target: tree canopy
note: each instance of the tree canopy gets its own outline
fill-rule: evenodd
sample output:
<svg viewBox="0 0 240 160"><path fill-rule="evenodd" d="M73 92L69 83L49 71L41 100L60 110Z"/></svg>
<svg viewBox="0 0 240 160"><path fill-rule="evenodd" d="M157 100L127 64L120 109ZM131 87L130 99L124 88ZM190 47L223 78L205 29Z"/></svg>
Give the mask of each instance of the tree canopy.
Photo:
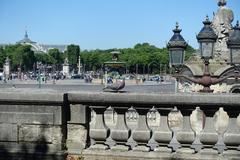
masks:
<svg viewBox="0 0 240 160"><path fill-rule="evenodd" d="M77 65L80 52L80 47L77 45L72 44L67 46L67 51L66 51L69 63L71 66L76 67Z"/></svg>
<svg viewBox="0 0 240 160"><path fill-rule="evenodd" d="M85 50L81 52L80 56L85 68L85 70L96 70L102 67L102 66L106 61L110 61L112 56L110 52L116 50L120 51L119 59L122 61L126 62L126 66L130 73L136 73L136 70L138 70L138 73L147 73L149 69L150 73L154 72L159 73L159 70L163 71L167 69L168 68L169 58L168 52L167 48L159 48L155 46L148 43L138 43L132 48L117 49L99 50L100 49L92 50ZM186 59L190 57L191 54L195 52L195 48L194 50L191 46L188 46L186 50Z"/></svg>
<svg viewBox="0 0 240 160"><path fill-rule="evenodd" d="M63 64L63 60L67 57L70 65L75 69L77 69L78 60L79 54L85 71L94 71L101 70L105 61L111 61L112 57L111 51L120 51L119 60L126 63L127 70L131 73L145 73L149 72L154 73L159 73L159 70L163 71L168 68L169 58L168 52L167 48L159 48L155 46L148 43L138 43L132 48L112 49L102 50L98 49L94 50L84 50L80 52L80 46L72 44L68 46L66 52L62 53L57 49L51 49L46 53L35 53L31 50L31 46L18 44L5 46L4 48L0 47L0 67L3 67L4 62L7 56L11 59L12 70L16 71L18 67L26 71L32 70L36 62L42 62L43 64L52 65L56 66L58 70L61 70L61 65ZM186 50L185 59L190 58L191 54L195 52L195 49L190 46L188 46Z"/></svg>
<svg viewBox="0 0 240 160"><path fill-rule="evenodd" d="M0 62L1 60L0 64L3 65L6 58L8 56L11 61L12 69L15 70L17 70L17 68L20 68L25 71L34 69L33 68L33 66L35 59L34 53L31 49L31 46L27 45L22 45L18 44L16 45L12 45L6 46L3 50L3 52L0 51L0 58L1 56Z"/></svg>

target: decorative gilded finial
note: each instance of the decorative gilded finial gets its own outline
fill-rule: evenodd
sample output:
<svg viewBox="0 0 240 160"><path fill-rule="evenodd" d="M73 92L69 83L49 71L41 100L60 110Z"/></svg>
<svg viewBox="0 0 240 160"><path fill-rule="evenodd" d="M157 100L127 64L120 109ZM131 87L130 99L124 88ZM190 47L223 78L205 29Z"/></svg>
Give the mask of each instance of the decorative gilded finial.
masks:
<svg viewBox="0 0 240 160"><path fill-rule="evenodd" d="M28 38L27 27L25 25L25 33L24 37L25 39Z"/></svg>
<svg viewBox="0 0 240 160"><path fill-rule="evenodd" d="M206 25L210 25L211 23L209 20L209 16L207 14L204 22L203 20L203 24Z"/></svg>
<svg viewBox="0 0 240 160"><path fill-rule="evenodd" d="M177 21L176 23L176 29L180 28L179 27L179 23Z"/></svg>
<svg viewBox="0 0 240 160"><path fill-rule="evenodd" d="M206 21L209 21L209 17L210 16L206 15Z"/></svg>
<svg viewBox="0 0 240 160"><path fill-rule="evenodd" d="M237 19L236 27L235 25L234 29L239 30L240 30L239 21Z"/></svg>
<svg viewBox="0 0 240 160"><path fill-rule="evenodd" d="M176 22L175 29L172 31L175 33L179 33L183 30L179 29L179 24L180 23Z"/></svg>

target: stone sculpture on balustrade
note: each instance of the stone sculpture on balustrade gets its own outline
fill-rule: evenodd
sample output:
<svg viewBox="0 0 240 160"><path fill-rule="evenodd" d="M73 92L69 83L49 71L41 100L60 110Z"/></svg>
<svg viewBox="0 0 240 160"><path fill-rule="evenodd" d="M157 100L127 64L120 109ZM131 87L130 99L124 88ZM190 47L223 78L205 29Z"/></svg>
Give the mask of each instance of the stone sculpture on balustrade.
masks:
<svg viewBox="0 0 240 160"><path fill-rule="evenodd" d="M226 8L227 1L225 0L219 0L218 4L219 8L217 12L212 14L214 14L213 22L212 20L212 26L215 32L218 36L217 43L216 41L215 48L215 56L219 57L226 61L229 59L229 50L226 43L229 37L229 35L232 31L232 27L233 28L231 23L232 23L234 19L234 15L232 10L227 7Z"/></svg>

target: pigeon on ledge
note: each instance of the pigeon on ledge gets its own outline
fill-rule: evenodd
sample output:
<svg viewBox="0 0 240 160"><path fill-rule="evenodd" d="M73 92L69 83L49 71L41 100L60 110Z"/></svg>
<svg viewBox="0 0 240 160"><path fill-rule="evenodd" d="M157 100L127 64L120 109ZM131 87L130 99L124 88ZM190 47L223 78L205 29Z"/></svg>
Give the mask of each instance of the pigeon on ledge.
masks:
<svg viewBox="0 0 240 160"><path fill-rule="evenodd" d="M103 90L110 89L108 90L116 91L117 92L125 87L125 79L121 79L123 80L116 80L118 81L114 83L106 86L106 87L103 88Z"/></svg>

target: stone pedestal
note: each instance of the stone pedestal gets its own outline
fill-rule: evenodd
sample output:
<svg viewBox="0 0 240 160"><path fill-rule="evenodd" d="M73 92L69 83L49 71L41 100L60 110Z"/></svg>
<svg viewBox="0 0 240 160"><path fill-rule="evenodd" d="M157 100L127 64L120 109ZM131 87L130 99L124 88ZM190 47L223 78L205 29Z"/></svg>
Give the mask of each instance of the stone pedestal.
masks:
<svg viewBox="0 0 240 160"><path fill-rule="evenodd" d="M69 70L69 65L67 64L66 66L64 63L63 68L63 75L68 76L69 76L70 68Z"/></svg>
<svg viewBox="0 0 240 160"><path fill-rule="evenodd" d="M4 68L4 75L5 77L4 78L8 79L10 76L10 59L7 57L5 61Z"/></svg>
<svg viewBox="0 0 240 160"><path fill-rule="evenodd" d="M65 58L63 66L63 71L62 71L64 76L68 77L70 75L70 71L69 66L68 58Z"/></svg>

